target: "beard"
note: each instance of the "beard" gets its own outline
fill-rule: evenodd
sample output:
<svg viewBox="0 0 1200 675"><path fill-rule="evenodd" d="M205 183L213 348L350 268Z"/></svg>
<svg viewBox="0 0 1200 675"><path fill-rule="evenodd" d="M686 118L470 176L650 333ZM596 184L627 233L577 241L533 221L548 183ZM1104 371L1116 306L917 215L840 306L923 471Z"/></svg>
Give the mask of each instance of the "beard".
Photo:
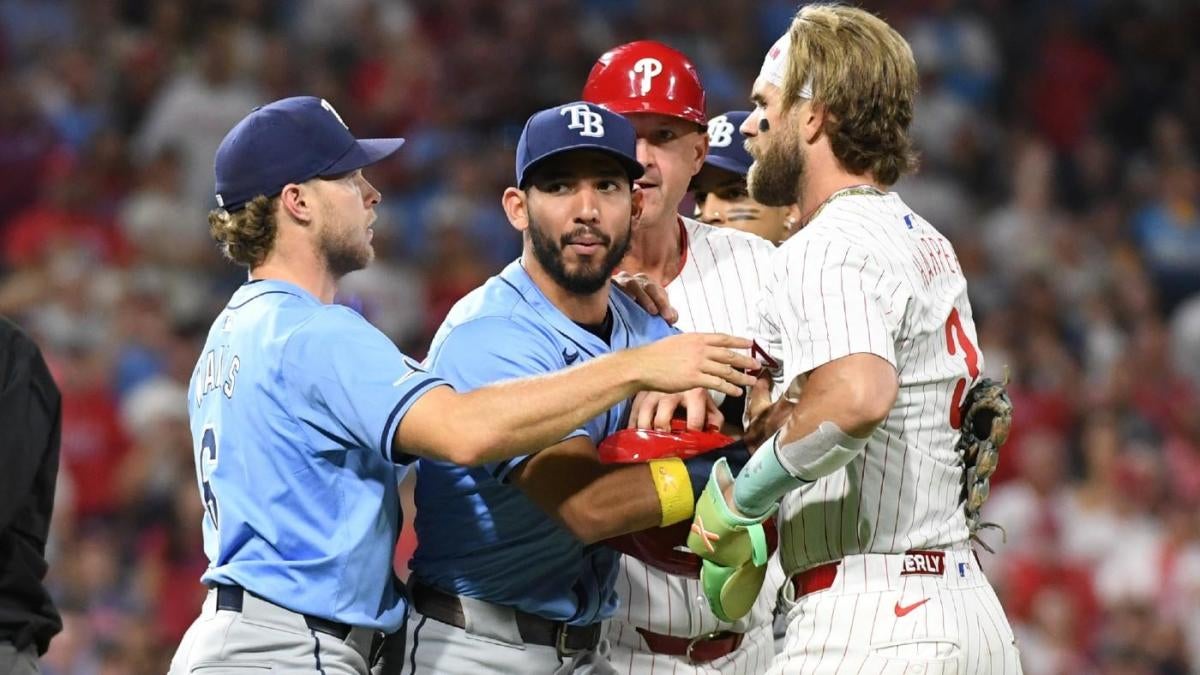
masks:
<svg viewBox="0 0 1200 675"><path fill-rule="evenodd" d="M600 290L608 280L630 247L632 219L628 228L614 240L591 228L581 226L563 235L557 242L539 226L531 212L528 230L530 234L534 256L542 267L559 286L576 295L590 295ZM598 238L608 249L602 258L588 262L581 261L572 269L568 269L563 250L572 239L586 233Z"/></svg>
<svg viewBox="0 0 1200 675"><path fill-rule="evenodd" d="M798 137L791 131L781 131L778 138L767 146L766 150L751 165L747 178L748 189L752 198L762 204L769 206L790 206L799 202L801 194L801 181L805 168L805 154Z"/></svg>
<svg viewBox="0 0 1200 675"><path fill-rule="evenodd" d="M322 231L319 238L319 252L324 259L332 276L337 279L349 273L365 268L374 258L374 250L370 243L364 240L364 236L355 234L344 224L337 229L326 226Z"/></svg>

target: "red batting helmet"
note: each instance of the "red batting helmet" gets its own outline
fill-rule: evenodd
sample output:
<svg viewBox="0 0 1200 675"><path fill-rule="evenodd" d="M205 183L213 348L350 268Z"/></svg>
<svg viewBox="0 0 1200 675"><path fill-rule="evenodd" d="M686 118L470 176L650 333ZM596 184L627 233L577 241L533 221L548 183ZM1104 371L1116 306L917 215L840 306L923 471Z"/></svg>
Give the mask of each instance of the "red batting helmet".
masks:
<svg viewBox="0 0 1200 675"><path fill-rule="evenodd" d="M672 419L670 432L623 429L603 439L598 446L599 461L609 464L642 463L669 457L687 459L731 444L735 440L711 428L701 431L688 429L684 420ZM606 545L618 551L634 557L657 569L679 576L699 578L701 567L700 557L678 548L686 541L692 523L685 521L674 525L635 532L605 540ZM778 546L778 534L773 518L763 522L769 552L774 552Z"/></svg>
<svg viewBox="0 0 1200 675"><path fill-rule="evenodd" d="M603 106L619 114L638 113L656 113L682 118L702 126L706 125L705 94L696 69L689 59L680 52L662 43L654 41L636 41L613 48L600 57L590 72L583 91L583 100Z"/></svg>

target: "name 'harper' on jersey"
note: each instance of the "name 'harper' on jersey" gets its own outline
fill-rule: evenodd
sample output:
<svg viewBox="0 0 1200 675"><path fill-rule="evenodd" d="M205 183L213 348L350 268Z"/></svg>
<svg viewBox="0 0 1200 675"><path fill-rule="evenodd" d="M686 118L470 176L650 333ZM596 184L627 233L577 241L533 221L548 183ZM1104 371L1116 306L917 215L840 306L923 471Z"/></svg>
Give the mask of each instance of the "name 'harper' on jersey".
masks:
<svg viewBox="0 0 1200 675"><path fill-rule="evenodd" d="M923 236L916 243L913 259L915 266L920 272L926 289L939 274L949 274L962 276L962 270L954 253L951 249L948 241L944 237ZM905 215L905 222L909 229L914 228L912 214Z"/></svg>

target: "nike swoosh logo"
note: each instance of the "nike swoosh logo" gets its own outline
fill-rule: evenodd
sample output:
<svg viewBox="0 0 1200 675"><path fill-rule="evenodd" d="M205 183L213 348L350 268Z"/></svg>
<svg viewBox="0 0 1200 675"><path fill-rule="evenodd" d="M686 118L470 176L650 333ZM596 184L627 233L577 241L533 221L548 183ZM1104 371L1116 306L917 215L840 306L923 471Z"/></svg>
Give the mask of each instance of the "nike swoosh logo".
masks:
<svg viewBox="0 0 1200 675"><path fill-rule="evenodd" d="M894 609L895 616L899 618L905 616L929 601L930 598L926 598L914 603L903 607L898 600L896 603Z"/></svg>
<svg viewBox="0 0 1200 675"><path fill-rule="evenodd" d="M579 357L579 353L576 351L570 352L566 349L563 349L562 354L565 362L568 366L574 363Z"/></svg>

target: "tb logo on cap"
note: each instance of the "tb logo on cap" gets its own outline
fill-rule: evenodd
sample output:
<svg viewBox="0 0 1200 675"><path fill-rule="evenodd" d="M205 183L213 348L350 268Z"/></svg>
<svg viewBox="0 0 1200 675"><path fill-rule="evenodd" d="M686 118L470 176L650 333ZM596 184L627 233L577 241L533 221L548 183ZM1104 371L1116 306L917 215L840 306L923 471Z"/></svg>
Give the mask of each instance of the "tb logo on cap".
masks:
<svg viewBox="0 0 1200 675"><path fill-rule="evenodd" d="M581 136L598 138L604 136L603 118L600 114L591 110L586 104L576 104L578 105L565 106L559 110L560 115L570 114L570 121L567 129L578 130Z"/></svg>
<svg viewBox="0 0 1200 675"><path fill-rule="evenodd" d="M633 72L641 74L640 93L644 95L648 94L651 88L653 78L661 74L663 67L661 62L658 59L646 57L638 60L633 67Z"/></svg>
<svg viewBox="0 0 1200 675"><path fill-rule="evenodd" d="M348 129L348 125L346 124L330 103L326 100L322 98L320 102L321 107L325 109L333 115L342 126Z"/></svg>
<svg viewBox="0 0 1200 675"><path fill-rule="evenodd" d="M708 127L708 131L710 146L722 148L729 147L731 143L735 129L734 125L729 121L725 115L720 115L709 121Z"/></svg>

